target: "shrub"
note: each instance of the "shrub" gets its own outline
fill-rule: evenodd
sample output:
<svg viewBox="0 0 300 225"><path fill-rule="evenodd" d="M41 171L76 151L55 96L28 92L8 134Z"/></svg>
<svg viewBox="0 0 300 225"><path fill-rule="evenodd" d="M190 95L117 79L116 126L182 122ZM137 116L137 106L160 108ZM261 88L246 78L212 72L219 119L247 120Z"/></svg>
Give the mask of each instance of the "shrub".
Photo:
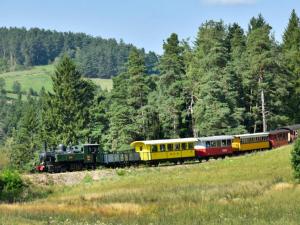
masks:
<svg viewBox="0 0 300 225"><path fill-rule="evenodd" d="M294 149L292 151L292 158L291 160L292 166L294 170L294 176L297 180L299 183L300 179L300 139L298 139L295 144L294 147Z"/></svg>
<svg viewBox="0 0 300 225"><path fill-rule="evenodd" d="M83 178L82 182L86 184L89 184L93 182L93 178L89 175L88 174Z"/></svg>
<svg viewBox="0 0 300 225"><path fill-rule="evenodd" d="M0 201L13 202L19 199L25 187L25 185L17 171L5 169L0 175Z"/></svg>
<svg viewBox="0 0 300 225"><path fill-rule="evenodd" d="M116 172L118 176L124 176L126 173L127 172L123 169L117 169Z"/></svg>

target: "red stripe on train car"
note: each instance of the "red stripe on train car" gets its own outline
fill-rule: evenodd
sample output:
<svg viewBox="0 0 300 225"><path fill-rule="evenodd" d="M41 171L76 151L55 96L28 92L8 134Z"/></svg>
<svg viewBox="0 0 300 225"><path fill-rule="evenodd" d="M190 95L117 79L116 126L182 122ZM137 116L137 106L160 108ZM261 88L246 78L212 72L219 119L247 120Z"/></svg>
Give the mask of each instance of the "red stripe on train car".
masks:
<svg viewBox="0 0 300 225"><path fill-rule="evenodd" d="M225 155L229 155L233 153L232 147L231 146L223 147L217 147L207 148L201 147L203 148L197 148L197 145L195 148L195 152L196 156L201 157L209 157Z"/></svg>

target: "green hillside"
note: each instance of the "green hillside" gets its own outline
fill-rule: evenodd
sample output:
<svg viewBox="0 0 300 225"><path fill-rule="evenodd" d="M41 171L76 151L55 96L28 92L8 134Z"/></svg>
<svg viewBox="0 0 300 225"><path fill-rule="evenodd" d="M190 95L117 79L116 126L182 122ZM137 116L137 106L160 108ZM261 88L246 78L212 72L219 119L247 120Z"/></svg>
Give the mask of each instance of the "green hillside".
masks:
<svg viewBox="0 0 300 225"><path fill-rule="evenodd" d="M6 84L6 89L10 91L12 90L13 83L14 81L18 81L21 85L22 87L22 91L26 91L30 88L32 88L36 91L39 92L42 87L44 87L47 91L51 91L52 89L51 76L54 72L55 68L54 65L49 65L45 66L35 66L28 70L17 71L4 73L0 74L0 77L4 77ZM94 78L96 79L91 79L95 84L101 86L102 90L103 89L111 90L112 86L112 80L110 79L102 79Z"/></svg>
<svg viewBox="0 0 300 225"><path fill-rule="evenodd" d="M299 224L300 218L300 186L293 183L292 172L290 165L290 152L292 145L275 150L261 152L238 157L228 158L224 160L214 160L207 163L186 164L181 166L162 166L155 168L148 167L144 168L110 169L86 172L41 175L30 175L34 183L42 183L54 191L46 198L22 204L0 204L0 224L116 224L158 224L162 225L177 224L229 224L238 225L243 224L260 225L264 224L287 225ZM77 182L72 184L72 179Z"/></svg>

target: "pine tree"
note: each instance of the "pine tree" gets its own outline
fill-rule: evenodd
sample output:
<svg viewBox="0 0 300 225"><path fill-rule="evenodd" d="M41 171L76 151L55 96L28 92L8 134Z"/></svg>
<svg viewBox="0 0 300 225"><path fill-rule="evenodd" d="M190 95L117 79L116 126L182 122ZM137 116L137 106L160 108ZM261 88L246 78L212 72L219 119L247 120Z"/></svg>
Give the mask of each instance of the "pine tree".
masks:
<svg viewBox="0 0 300 225"><path fill-rule="evenodd" d="M95 143L99 143L103 147L105 141L105 135L106 135L109 128L109 118L107 114L107 110L109 107L109 93L106 91L99 90L98 93L95 98L93 104L90 109L90 112L91 118L89 126L91 131L90 138L91 136L91 142Z"/></svg>
<svg viewBox="0 0 300 225"><path fill-rule="evenodd" d="M237 108L237 92L233 84L233 77L227 70L227 64L229 57L225 39L226 33L223 23L221 22L208 21L200 27L196 43L196 47L193 59L188 72L195 98L195 102L193 108L194 113L193 117L194 123L194 128L193 128L195 135L205 136L210 135L226 134L230 133L243 132L244 128L241 124L241 117L242 109Z"/></svg>
<svg viewBox="0 0 300 225"><path fill-rule="evenodd" d="M130 54L129 57L127 65L127 74L129 75L128 86L128 98L127 100L129 105L133 107L136 111L147 104L147 94L149 93L149 89L146 84L146 73L145 60L143 57L141 53L139 53L137 49L133 49Z"/></svg>
<svg viewBox="0 0 300 225"><path fill-rule="evenodd" d="M41 146L41 142L39 138L40 121L39 118L39 108L35 99L29 97L24 107L23 108L22 115L18 124L12 135L13 137L12 149L9 153L11 165L19 169L23 169L30 170L33 168L36 157L35 153L37 153Z"/></svg>
<svg viewBox="0 0 300 225"><path fill-rule="evenodd" d="M294 10L293 10L290 17L288 25L284 33L283 38L283 42L282 46L283 52L283 58L290 72L289 79L291 84L289 88L290 98L288 103L289 107L289 114L291 118L291 123L300 123L300 100L299 96L300 92L300 22L299 18Z"/></svg>
<svg viewBox="0 0 300 225"><path fill-rule="evenodd" d="M145 139L147 132L147 126L148 120L145 108L148 103L148 95L150 90L145 72L146 70L143 54L136 49L133 49L129 55L126 71L113 79L113 89L111 95L111 105L108 113L109 121L109 131L107 136L108 144L105 149L114 150L128 149L131 142L135 140Z"/></svg>
<svg viewBox="0 0 300 225"><path fill-rule="evenodd" d="M299 47L300 43L299 44L300 34L300 21L298 16L297 15L295 10L293 9L291 13L291 14L288 25L283 35L283 49L286 50L291 50L291 49Z"/></svg>
<svg viewBox="0 0 300 225"><path fill-rule="evenodd" d="M164 138L168 138L183 137L189 135L188 130L188 122L186 122L187 114L187 104L188 100L186 99L185 90L183 86L184 82L186 78L185 69L184 54L184 48L180 45L177 34L173 33L167 40L163 45L164 53L162 57L160 62L159 69L161 74L159 78L158 87L158 96L157 103L159 111L159 118L161 125Z"/></svg>
<svg viewBox="0 0 300 225"><path fill-rule="evenodd" d="M247 37L246 52L244 55L245 61L245 66L243 78L245 95L246 110L249 116L248 121L252 132L265 131L274 128L278 125L286 123L287 119L285 112L286 108L284 102L287 95L287 81L284 67L281 65L279 55L279 50L270 34L271 28L265 21L261 15L257 18L252 18L249 27L249 33Z"/></svg>
<svg viewBox="0 0 300 225"><path fill-rule="evenodd" d="M52 78L53 86L53 93L48 94L44 110L43 111L43 120L44 127L43 129L49 142L53 145L59 143L69 144L70 143L74 144L81 142L87 141L90 132L89 127L90 115L89 111L93 101L95 88L91 81L84 80L76 69L75 64L66 56L64 56L56 68L55 74Z"/></svg>

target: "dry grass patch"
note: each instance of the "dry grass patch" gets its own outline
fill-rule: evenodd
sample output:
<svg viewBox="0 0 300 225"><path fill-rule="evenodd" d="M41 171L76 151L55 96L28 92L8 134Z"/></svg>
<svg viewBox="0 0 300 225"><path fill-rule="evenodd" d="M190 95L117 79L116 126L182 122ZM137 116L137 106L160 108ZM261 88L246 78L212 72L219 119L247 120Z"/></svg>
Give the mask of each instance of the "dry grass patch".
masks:
<svg viewBox="0 0 300 225"><path fill-rule="evenodd" d="M297 185L289 183L281 182L282 183L278 183L273 186L272 189L276 191L282 191L286 189L291 189L296 187Z"/></svg>
<svg viewBox="0 0 300 225"><path fill-rule="evenodd" d="M99 215L108 217L113 216L136 216L140 215L143 211L143 207L137 204L133 203L115 203L103 204L96 206L83 206L63 204L54 204L46 203L40 204L36 203L34 204L4 204L0 205L0 213L2 212L7 214L18 213L26 213L34 215L34 214L38 215L43 214L59 215L60 214L78 216L76 217L95 215L99 216Z"/></svg>

